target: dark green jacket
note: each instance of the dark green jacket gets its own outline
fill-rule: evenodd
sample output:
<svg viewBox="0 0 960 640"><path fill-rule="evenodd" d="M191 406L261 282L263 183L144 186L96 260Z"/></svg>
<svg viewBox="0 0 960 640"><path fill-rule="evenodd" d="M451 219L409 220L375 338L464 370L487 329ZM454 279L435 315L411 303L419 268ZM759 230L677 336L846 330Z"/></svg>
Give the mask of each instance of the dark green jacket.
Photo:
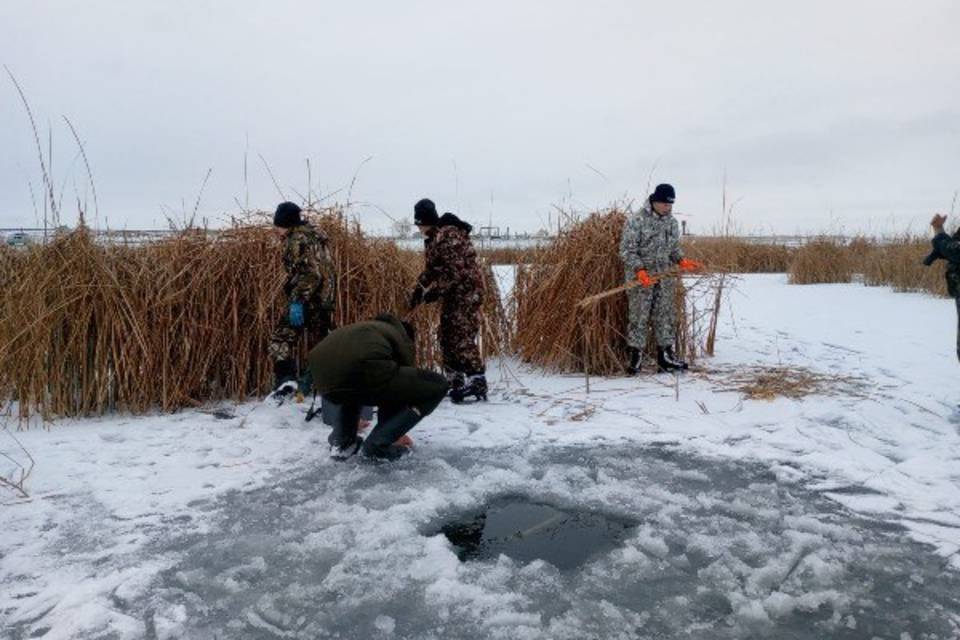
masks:
<svg viewBox="0 0 960 640"><path fill-rule="evenodd" d="M308 360L315 388L321 394L377 389L392 380L400 366L415 366L414 346L399 321L392 317L390 321L382 320L362 321L336 329L311 350Z"/></svg>
<svg viewBox="0 0 960 640"><path fill-rule="evenodd" d="M953 237L944 232L936 234L932 241L933 246L948 263L945 274L949 295L955 298L960 297L960 237L960 231Z"/></svg>

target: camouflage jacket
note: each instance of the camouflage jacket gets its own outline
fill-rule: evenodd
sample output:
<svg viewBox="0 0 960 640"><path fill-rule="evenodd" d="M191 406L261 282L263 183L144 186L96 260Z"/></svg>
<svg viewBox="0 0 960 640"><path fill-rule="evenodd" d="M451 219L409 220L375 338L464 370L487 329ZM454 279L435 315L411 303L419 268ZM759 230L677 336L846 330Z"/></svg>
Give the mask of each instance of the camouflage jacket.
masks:
<svg viewBox="0 0 960 640"><path fill-rule="evenodd" d="M482 291L483 280L476 253L469 236L472 227L449 212L441 217L439 227L434 236L425 240L425 268L418 278L418 284L426 290L429 289L434 296L448 298L466 295L470 293Z"/></svg>
<svg viewBox="0 0 960 640"><path fill-rule="evenodd" d="M651 274L665 271L681 260L683 256L680 244L679 226L675 218L670 214L662 216L654 212L648 200L638 213L629 213L622 233L619 253L624 265L625 277L629 280L634 279L637 270L645 269Z"/></svg>
<svg viewBox="0 0 960 640"><path fill-rule="evenodd" d="M948 262L945 274L948 291L949 295L955 298L960 297L960 229L952 237L944 232L939 233L933 238L932 242L933 246Z"/></svg>
<svg viewBox="0 0 960 640"><path fill-rule="evenodd" d="M290 228L285 238L283 257L283 263L288 276L283 290L291 301L298 301L319 305L322 309L333 311L336 290L336 283L334 269L327 247L328 240L326 234L307 223Z"/></svg>

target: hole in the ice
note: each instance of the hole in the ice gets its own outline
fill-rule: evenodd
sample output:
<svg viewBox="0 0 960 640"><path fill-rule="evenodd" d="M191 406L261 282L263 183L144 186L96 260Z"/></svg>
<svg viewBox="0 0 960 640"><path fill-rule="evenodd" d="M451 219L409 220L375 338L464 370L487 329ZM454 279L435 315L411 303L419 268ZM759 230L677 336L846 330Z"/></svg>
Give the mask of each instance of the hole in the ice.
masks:
<svg viewBox="0 0 960 640"><path fill-rule="evenodd" d="M593 512L561 508L531 501L527 498L514 496L496 500L484 509L462 515L441 526L440 530L456 548L460 561L491 559L503 554L523 564L538 559L548 562L563 571L576 568L586 563L590 558L618 547L634 527L635 523Z"/></svg>

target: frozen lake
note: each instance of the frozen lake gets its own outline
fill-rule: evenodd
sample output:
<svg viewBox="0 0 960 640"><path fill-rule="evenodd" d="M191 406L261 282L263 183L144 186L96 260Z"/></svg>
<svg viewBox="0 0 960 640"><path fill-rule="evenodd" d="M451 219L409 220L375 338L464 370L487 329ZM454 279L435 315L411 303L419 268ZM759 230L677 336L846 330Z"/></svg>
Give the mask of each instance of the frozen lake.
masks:
<svg viewBox="0 0 960 640"><path fill-rule="evenodd" d="M850 285L789 287L781 276L744 277L724 312L717 357L681 378L677 388L671 376L591 379L591 394L578 376L545 375L510 360L490 363L491 403L442 407L415 430L416 452L396 465L334 463L326 457L326 426L303 422L304 406L249 405L154 416L67 421L17 435L37 460L27 501L0 495L0 638L880 638L960 638L960 418L956 411L955 313L952 301ZM797 367L838 379L807 398L750 400L730 387L733 375L765 366ZM537 533L543 546L575 515L593 527L615 522L609 538L586 537L573 562L547 562L506 543ZM484 513L485 547L469 558L443 534L443 525L473 519ZM511 517L503 505L519 502L537 507ZM8 438L0 450L18 455Z"/></svg>

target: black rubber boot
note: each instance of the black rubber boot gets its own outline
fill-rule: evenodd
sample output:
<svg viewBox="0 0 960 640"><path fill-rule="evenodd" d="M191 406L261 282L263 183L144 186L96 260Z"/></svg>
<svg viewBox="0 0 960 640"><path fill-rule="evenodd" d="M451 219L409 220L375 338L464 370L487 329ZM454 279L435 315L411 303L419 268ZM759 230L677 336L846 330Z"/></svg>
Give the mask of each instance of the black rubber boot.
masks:
<svg viewBox="0 0 960 640"><path fill-rule="evenodd" d="M641 369L641 350L629 346L628 351L628 363L625 371L628 376L632 376L638 374Z"/></svg>
<svg viewBox="0 0 960 640"><path fill-rule="evenodd" d="M274 377L275 375L274 389L278 388L284 383L292 380L296 382L296 365L293 359L286 359L282 360L279 360L274 363Z"/></svg>
<svg viewBox="0 0 960 640"><path fill-rule="evenodd" d="M296 366L294 360L279 360L274 363L274 370L275 378L274 389L269 396L269 399L281 406L288 398L292 398L298 389L298 383L296 379Z"/></svg>
<svg viewBox="0 0 960 640"><path fill-rule="evenodd" d="M672 347L658 347L657 357L658 369L661 372L683 371L688 369L687 363L675 357Z"/></svg>
<svg viewBox="0 0 960 640"><path fill-rule="evenodd" d="M361 407L357 405L337 405L336 414L333 419L332 430L328 438L330 446L330 457L336 460L344 460L357 453L363 441L357 434L361 411Z"/></svg>
<svg viewBox="0 0 960 640"><path fill-rule="evenodd" d="M368 457L383 460L395 460L409 452L408 448L392 444L408 432L421 420L422 416L412 408L406 408L384 421L379 422L372 430L363 444L363 454Z"/></svg>
<svg viewBox="0 0 960 640"><path fill-rule="evenodd" d="M457 371L452 372L448 372L446 376L449 386L449 390L448 394L451 400L455 404L459 404L463 402L467 391L465 379L466 377L464 373Z"/></svg>

